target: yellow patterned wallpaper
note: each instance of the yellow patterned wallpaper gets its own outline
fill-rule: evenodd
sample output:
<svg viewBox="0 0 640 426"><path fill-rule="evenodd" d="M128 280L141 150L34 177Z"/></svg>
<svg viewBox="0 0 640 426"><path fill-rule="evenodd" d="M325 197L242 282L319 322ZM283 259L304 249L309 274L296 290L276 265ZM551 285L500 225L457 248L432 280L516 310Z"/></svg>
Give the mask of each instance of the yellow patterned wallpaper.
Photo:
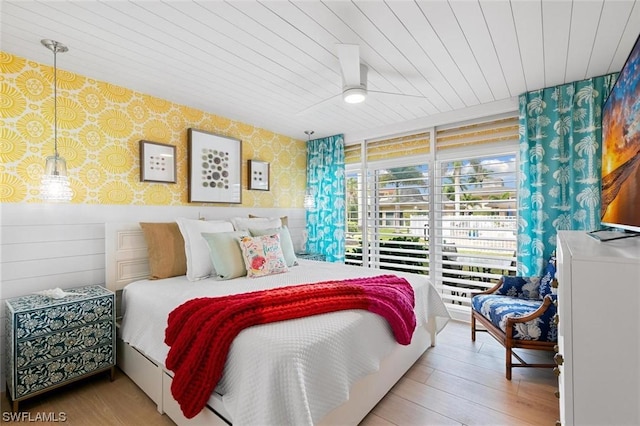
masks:
<svg viewBox="0 0 640 426"><path fill-rule="evenodd" d="M67 161L68 174L74 194L72 202L91 204L179 205L188 204L188 172L187 129L191 127L242 140L242 206L257 207L302 207L306 172L306 142L192 108L58 69L58 150ZM0 51L0 202L39 202L39 188L46 156L53 154L53 68ZM140 139L175 145L177 153L177 184L168 184L140 182L139 147ZM271 173L271 191L247 191L247 159L254 159L269 162Z"/></svg>

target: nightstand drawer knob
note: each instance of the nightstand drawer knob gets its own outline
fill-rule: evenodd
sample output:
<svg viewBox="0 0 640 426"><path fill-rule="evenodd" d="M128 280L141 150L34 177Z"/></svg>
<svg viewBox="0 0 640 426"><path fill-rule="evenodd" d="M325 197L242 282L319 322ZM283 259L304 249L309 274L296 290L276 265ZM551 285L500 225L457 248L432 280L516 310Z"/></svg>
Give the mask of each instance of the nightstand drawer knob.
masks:
<svg viewBox="0 0 640 426"><path fill-rule="evenodd" d="M558 353L554 356L554 360L558 366L563 365L564 360L562 355Z"/></svg>

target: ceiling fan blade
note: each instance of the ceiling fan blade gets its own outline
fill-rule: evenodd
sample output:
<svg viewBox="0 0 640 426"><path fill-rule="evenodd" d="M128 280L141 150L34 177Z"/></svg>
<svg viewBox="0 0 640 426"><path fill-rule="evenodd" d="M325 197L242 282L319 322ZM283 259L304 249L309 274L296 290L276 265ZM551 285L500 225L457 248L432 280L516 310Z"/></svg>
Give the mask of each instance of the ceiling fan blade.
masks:
<svg viewBox="0 0 640 426"><path fill-rule="evenodd" d="M336 101L337 99L342 97L342 94L338 94L330 97L310 106L309 106L302 110L296 113L296 116L299 116L307 114L316 111L321 108Z"/></svg>
<svg viewBox="0 0 640 426"><path fill-rule="evenodd" d="M359 46L350 44L337 44L336 47L341 69L341 73L343 81L343 86L347 87L360 86L362 82L361 82Z"/></svg>
<svg viewBox="0 0 640 426"><path fill-rule="evenodd" d="M424 105L431 104L427 97L420 95L416 95L397 93L377 91L368 90L368 94L378 100L385 102L393 103L397 104L416 105Z"/></svg>

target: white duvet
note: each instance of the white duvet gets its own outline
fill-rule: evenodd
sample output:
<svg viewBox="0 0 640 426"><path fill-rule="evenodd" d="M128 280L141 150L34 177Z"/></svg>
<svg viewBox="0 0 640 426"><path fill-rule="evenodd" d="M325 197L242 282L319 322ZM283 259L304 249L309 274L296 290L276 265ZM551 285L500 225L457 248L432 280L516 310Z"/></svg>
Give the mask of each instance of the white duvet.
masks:
<svg viewBox="0 0 640 426"><path fill-rule="evenodd" d="M215 391L222 395L224 410L234 425L310 425L316 423L332 410L348 399L350 386L359 379L377 370L382 359L392 351L397 344L386 320L375 314L361 310L349 310L251 327L240 333L231 346L221 381ZM300 265L294 267L287 273L252 279L244 277L226 281L212 279L190 282L184 277L150 281L144 280L129 284L123 291L124 316L121 329L122 339L162 365L170 348L163 343L168 314L183 302L198 297L217 296L334 279L365 277L391 273L406 277L413 287L416 299L416 316L418 327L432 320L435 331L440 331L450 317L437 292L424 276L377 270L331 263L299 260ZM417 327L416 332L425 332Z"/></svg>

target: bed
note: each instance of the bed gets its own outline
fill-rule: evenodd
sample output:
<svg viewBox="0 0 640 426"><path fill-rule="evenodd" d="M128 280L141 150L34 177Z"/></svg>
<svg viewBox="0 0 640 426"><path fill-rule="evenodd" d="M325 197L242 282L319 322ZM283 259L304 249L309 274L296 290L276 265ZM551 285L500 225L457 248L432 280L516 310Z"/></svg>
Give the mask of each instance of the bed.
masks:
<svg viewBox="0 0 640 426"><path fill-rule="evenodd" d="M187 419L170 392L173 373L163 365L170 348L163 342L168 313L184 302L199 297L212 297L329 280L378 276L388 272L352 266L299 259L298 264L285 273L257 278L240 277L225 281L212 278L189 282L184 275L158 280L148 280L147 252L145 240L138 224L106 224L107 285L112 291L122 289L123 318L119 326L118 365L158 406L158 411L165 413L178 424L236 425L255 424L358 424L435 340L437 334L450 318L438 294L426 277L410 274L393 273L407 279L415 292L417 326L410 345L396 344L387 322L380 316L364 310L347 310L251 327L241 332L231 346L222 377L203 410L195 417Z"/></svg>

